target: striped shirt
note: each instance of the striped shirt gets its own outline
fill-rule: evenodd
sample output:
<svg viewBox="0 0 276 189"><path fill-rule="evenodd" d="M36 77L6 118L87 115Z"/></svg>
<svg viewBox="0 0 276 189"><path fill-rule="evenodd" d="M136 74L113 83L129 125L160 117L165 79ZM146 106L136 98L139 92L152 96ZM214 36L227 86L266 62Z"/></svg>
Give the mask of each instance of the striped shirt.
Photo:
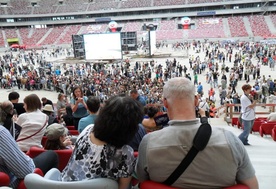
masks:
<svg viewBox="0 0 276 189"><path fill-rule="evenodd" d="M23 179L26 175L33 172L35 168L35 166L33 160L19 149L18 145L12 137L7 129L0 125L0 172L4 172L8 174L10 177L11 182L10 186L15 189L19 182L19 179Z"/></svg>

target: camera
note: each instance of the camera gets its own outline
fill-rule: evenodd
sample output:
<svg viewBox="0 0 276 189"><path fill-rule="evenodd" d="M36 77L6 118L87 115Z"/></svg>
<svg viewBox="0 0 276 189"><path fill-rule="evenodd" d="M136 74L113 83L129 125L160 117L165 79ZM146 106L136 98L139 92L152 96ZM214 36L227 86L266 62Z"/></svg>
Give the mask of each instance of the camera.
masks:
<svg viewBox="0 0 276 189"><path fill-rule="evenodd" d="M77 101L78 99L79 98L74 99Z"/></svg>

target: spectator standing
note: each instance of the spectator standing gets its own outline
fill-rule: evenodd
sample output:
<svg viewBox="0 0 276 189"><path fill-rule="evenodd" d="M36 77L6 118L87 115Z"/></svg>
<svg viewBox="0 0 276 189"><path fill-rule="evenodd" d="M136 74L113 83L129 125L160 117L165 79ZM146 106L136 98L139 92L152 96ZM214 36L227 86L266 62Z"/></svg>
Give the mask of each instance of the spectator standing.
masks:
<svg viewBox="0 0 276 189"><path fill-rule="evenodd" d="M132 89L130 92L130 94L131 98L132 98L138 101L144 106L146 105L146 101L145 100L143 96L142 98L141 94L140 96L137 90L136 89Z"/></svg>
<svg viewBox="0 0 276 189"><path fill-rule="evenodd" d="M250 94L252 88L251 85L247 84L246 84L242 86L242 89L244 93L241 97L240 102L241 100L241 105L242 123L244 127L244 129L242 133L239 136L240 139L244 145L250 145L248 142L248 137L252 129L254 123L255 117L255 108L257 100L253 101L253 98Z"/></svg>
<svg viewBox="0 0 276 189"><path fill-rule="evenodd" d="M208 90L209 101L211 97L215 95L215 92L213 88L211 87L209 91Z"/></svg>
<svg viewBox="0 0 276 189"><path fill-rule="evenodd" d="M209 105L206 100L207 100L207 99L203 97L202 99L201 97L201 99L198 106L199 109L203 109L207 118L210 116L209 113L210 108Z"/></svg>
<svg viewBox="0 0 276 189"><path fill-rule="evenodd" d="M73 114L74 120L74 125L76 130L78 130L78 126L79 122L80 119L87 116L88 114L86 102L87 101L87 97L85 96L83 96L83 91L82 93L81 87L78 86L74 88L72 92L73 92L73 97L70 102Z"/></svg>
<svg viewBox="0 0 276 189"><path fill-rule="evenodd" d="M201 83L202 82L199 82L197 88L197 93L201 95L202 97L203 95L203 87Z"/></svg>

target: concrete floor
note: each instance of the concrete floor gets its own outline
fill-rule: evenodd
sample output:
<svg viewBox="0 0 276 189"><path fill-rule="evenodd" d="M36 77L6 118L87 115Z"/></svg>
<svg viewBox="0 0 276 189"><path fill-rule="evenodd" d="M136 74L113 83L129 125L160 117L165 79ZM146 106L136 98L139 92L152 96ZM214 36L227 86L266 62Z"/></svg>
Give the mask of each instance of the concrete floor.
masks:
<svg viewBox="0 0 276 189"><path fill-rule="evenodd" d="M248 153L252 163L255 169L257 178L259 183L259 188L262 189L275 189L276 187L274 184L276 177L276 142L272 140L271 136L266 136L262 137L257 133L252 133L254 134L250 134L249 139L250 146L245 146L246 149ZM242 131L242 130L235 127L229 126L226 123L222 118L212 118L214 119L210 119L210 122L213 127L222 127L233 132L237 137Z"/></svg>

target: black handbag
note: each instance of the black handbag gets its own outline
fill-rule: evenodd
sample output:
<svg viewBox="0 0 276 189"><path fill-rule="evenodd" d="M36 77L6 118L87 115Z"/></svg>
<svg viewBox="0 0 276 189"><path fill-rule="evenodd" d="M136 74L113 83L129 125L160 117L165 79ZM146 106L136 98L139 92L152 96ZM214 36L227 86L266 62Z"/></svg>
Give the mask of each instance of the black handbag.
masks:
<svg viewBox="0 0 276 189"><path fill-rule="evenodd" d="M171 174L163 183L163 184L168 185L172 185L181 175L187 168L196 156L198 153L198 152L203 150L207 145L211 135L212 131L211 127L209 123L203 122L205 123L202 123L197 132L195 136L193 141L193 145L187 154L175 170Z"/></svg>

